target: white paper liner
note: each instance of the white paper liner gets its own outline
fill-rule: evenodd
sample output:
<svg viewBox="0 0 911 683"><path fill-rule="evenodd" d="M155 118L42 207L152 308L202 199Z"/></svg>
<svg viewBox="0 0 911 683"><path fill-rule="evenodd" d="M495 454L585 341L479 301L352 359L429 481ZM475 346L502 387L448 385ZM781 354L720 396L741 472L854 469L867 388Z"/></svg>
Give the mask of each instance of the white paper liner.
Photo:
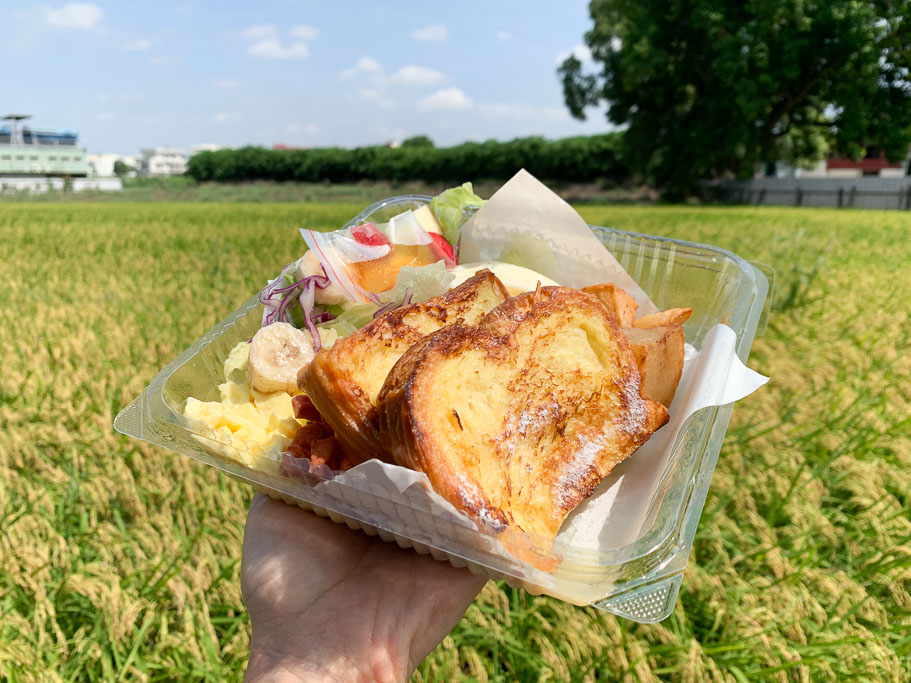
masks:
<svg viewBox="0 0 911 683"><path fill-rule="evenodd" d="M669 422L657 432L635 453L602 482L601 486L568 517L557 537L559 546L580 550L601 551L628 545L647 531L646 524L672 453L672 447L687 418L700 409L734 402L748 395L766 383L769 379L744 366L735 353L736 334L726 325L717 325L708 332L701 350L685 360L683 375L669 413ZM493 536L477 533L474 522L433 491L425 474L375 460L371 460L316 486L325 492L380 518L401 518L408 528L421 529L426 543L444 548L452 547L452 540L464 541L477 549L495 554L517 569L522 578L545 589L554 584L552 576L516 559Z"/></svg>
<svg viewBox="0 0 911 683"><path fill-rule="evenodd" d="M614 283L634 297L639 304L638 315L656 312L657 308L648 296L595 236L590 227L570 205L523 169L501 187L477 213L465 223L461 231L459 246L459 262L501 261L514 248L520 249L526 260L519 264L532 269L566 286L578 288L601 283Z"/></svg>
<svg viewBox="0 0 911 683"><path fill-rule="evenodd" d="M747 396L767 382L768 378L746 367L736 355L736 335L731 328L720 324L713 327L705 337L702 348L698 353L685 360L683 374L673 401L669 408L669 421L629 458L615 468L589 498L578 506L565 521L557 539L575 548L601 551L627 545L646 533L649 513L665 472L670 464L673 446L686 420L700 409L732 403Z"/></svg>

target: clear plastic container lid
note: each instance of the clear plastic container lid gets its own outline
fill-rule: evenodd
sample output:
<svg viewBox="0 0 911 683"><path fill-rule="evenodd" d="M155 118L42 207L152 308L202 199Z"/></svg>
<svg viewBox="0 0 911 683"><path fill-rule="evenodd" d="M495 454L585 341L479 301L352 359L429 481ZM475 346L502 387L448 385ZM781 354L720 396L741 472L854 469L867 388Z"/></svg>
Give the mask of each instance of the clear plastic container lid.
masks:
<svg viewBox="0 0 911 683"><path fill-rule="evenodd" d="M262 306L255 295L163 369L137 399L122 410L113 423L118 431L194 458L252 484L258 490L397 543L508 582L576 604L591 605L640 622L656 622L668 616L673 608L732 409L731 404L701 410L688 419L675 441L655 495L649 500L644 521L629 543L598 551L573 546L558 539L552 546L535 544L534 539L497 539L479 532L468 519L442 511L429 514L417 486L399 494L374 485L369 477L357 476L335 481L328 472L292 477L281 474L279 465L237 443L227 444L204 426L182 415L188 397L216 401L225 358L238 342L251 338L262 322ZM593 232L660 308L691 307L694 313L684 326L687 342L699 349L710 328L723 321L736 335L736 354L745 363L762 314L769 283L757 268L730 252L711 246L593 226ZM346 224L384 223L397 214L426 205L432 197L414 195L387 199L373 204ZM540 570L501 550L504 540L512 547L557 567L551 572Z"/></svg>

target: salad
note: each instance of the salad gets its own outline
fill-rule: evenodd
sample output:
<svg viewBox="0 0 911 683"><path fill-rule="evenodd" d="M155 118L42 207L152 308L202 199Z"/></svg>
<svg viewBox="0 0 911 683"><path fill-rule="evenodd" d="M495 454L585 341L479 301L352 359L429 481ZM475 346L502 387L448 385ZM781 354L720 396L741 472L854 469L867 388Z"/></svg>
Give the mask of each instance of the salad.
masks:
<svg viewBox="0 0 911 683"><path fill-rule="evenodd" d="M474 193L470 182L441 193L426 206L399 214L386 223L365 223L329 233L300 229L308 248L299 259L286 265L258 294L263 307L262 325L252 338L235 346L224 365L225 382L219 386L220 401L187 400L184 415L207 426L218 442L234 447L219 452L233 458L244 452L278 462L300 428L312 422L291 401L301 394L297 386L297 373L323 347L329 347L387 311L444 293L475 271L457 266L460 228L486 202ZM252 459L244 455L245 465L253 465Z"/></svg>
<svg viewBox="0 0 911 683"><path fill-rule="evenodd" d="M341 230L325 233L304 229L300 231L308 247L301 258L285 266L277 277L266 285L259 296L264 308L262 324L264 328L274 323L283 322L308 333L315 353L322 344L318 329L333 330L340 336L346 336L376 317L394 308L438 295L448 290L454 277L450 271L456 264L461 226L486 202L473 192L470 182L447 190L419 209L406 211L381 224L365 223Z"/></svg>

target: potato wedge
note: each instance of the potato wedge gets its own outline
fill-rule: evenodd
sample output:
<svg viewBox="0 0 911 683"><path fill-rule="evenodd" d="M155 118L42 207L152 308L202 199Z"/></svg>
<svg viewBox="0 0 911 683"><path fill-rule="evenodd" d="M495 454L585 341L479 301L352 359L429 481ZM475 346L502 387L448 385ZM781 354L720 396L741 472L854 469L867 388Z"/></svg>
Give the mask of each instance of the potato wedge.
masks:
<svg viewBox="0 0 911 683"><path fill-rule="evenodd" d="M632 327L638 304L634 298L624 290L611 283L604 283L583 288L582 291L594 296L612 312L620 327Z"/></svg>
<svg viewBox="0 0 911 683"><path fill-rule="evenodd" d="M672 401L682 373L684 357L684 333L681 325L675 324L644 329L634 327L621 330L629 342L635 356L640 375L640 395L644 398L658 402L667 407Z"/></svg>
<svg viewBox="0 0 911 683"><path fill-rule="evenodd" d="M672 308L655 313L643 316L633 321L632 326L636 328L647 329L672 325L681 325L692 315L692 308Z"/></svg>

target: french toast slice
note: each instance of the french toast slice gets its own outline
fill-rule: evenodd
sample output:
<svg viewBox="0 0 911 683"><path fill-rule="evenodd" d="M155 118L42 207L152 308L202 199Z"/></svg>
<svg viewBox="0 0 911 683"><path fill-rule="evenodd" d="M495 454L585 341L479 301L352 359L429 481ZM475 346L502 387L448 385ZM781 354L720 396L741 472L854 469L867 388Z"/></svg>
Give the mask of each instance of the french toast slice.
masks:
<svg viewBox="0 0 911 683"><path fill-rule="evenodd" d="M539 287L537 291L510 298L473 327L457 325L434 332L404 354L389 374L378 398L379 431L396 464L425 472L434 490L462 511L498 533L510 529L552 541L568 513L587 497L615 466L631 454L667 421L667 410L659 403L642 398L636 360L613 315L594 296L565 287Z"/></svg>
<svg viewBox="0 0 911 683"><path fill-rule="evenodd" d="M308 395L325 422L334 432L336 439L354 465L375 457L388 461L376 431L376 399L388 373L403 354L414 344L427 335L451 324L474 325L488 312L509 298L505 286L486 268L443 295L393 310L377 318L349 336L336 342L331 348L320 350L311 362L298 374L298 386Z"/></svg>

